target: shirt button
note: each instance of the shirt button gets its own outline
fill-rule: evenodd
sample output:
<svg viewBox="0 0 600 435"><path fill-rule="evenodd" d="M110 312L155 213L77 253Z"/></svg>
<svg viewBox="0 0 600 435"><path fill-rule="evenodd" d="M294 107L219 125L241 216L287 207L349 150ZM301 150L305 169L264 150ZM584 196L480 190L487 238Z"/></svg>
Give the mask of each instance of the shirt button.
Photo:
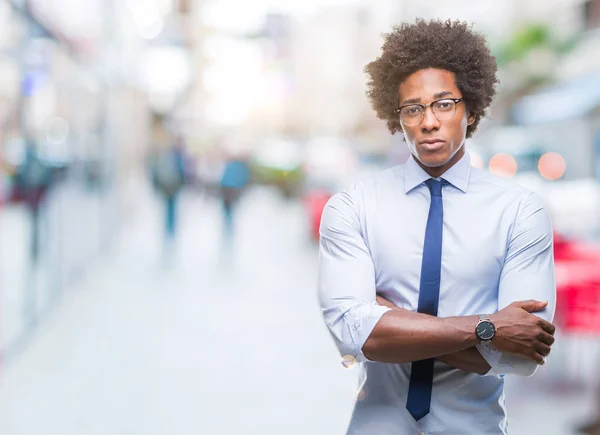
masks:
<svg viewBox="0 0 600 435"><path fill-rule="evenodd" d="M421 431L421 432L418 433L418 435L425 435L425 433Z"/></svg>

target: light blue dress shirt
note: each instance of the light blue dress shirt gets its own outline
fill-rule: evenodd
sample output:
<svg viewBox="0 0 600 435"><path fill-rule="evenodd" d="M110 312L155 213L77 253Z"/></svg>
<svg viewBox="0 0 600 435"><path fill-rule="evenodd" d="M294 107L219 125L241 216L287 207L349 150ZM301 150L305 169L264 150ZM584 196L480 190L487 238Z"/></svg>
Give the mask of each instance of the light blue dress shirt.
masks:
<svg viewBox="0 0 600 435"><path fill-rule="evenodd" d="M477 348L493 369L485 376L464 372L436 360L430 413L417 423L406 410L406 405L411 365L370 362L362 352L362 347L379 320L389 309L376 303L377 292L401 308L416 312L417 308L424 237L430 202L430 193L424 182L430 177L411 156L406 164L389 169L333 196L324 209L321 226L318 291L324 319L342 356L355 357L362 375L362 392L356 402L348 433L353 435L444 434L508 434L502 377L506 374L529 376L536 371L537 363L512 355L502 354L485 344ZM451 183L443 191L444 213L439 317L462 316L494 313L513 302L528 299L549 300L548 308L536 314L549 321L553 320L556 297L552 229L549 213L539 196L510 181L471 166L469 155L466 151L464 157L440 177Z"/></svg>

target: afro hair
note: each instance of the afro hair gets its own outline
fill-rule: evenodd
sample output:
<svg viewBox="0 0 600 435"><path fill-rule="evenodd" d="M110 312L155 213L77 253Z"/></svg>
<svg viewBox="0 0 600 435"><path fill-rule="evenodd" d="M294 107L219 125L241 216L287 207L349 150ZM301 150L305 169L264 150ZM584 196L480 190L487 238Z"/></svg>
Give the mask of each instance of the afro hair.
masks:
<svg viewBox="0 0 600 435"><path fill-rule="evenodd" d="M498 81L496 76L497 64L489 49L483 36L473 31L464 21L426 21L419 18L414 24L405 23L394 27L392 32L384 35L384 41L381 55L375 60L366 65L365 72L368 76L367 95L378 117L386 121L389 131L393 134L402 130L399 118L394 111L399 105L399 86L408 76L421 69L434 68L446 70L455 74L457 87L461 92L468 110L476 119L467 129L467 138L471 137L492 101Z"/></svg>

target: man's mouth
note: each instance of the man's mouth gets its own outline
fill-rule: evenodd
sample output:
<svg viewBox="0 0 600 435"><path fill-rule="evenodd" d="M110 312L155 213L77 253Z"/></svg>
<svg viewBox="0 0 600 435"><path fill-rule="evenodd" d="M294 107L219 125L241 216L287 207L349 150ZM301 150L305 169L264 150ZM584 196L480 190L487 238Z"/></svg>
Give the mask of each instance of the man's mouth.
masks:
<svg viewBox="0 0 600 435"><path fill-rule="evenodd" d="M444 146L446 142L440 139L429 139L427 140L421 141L420 144L421 148L425 150L426 151L432 152L441 150Z"/></svg>

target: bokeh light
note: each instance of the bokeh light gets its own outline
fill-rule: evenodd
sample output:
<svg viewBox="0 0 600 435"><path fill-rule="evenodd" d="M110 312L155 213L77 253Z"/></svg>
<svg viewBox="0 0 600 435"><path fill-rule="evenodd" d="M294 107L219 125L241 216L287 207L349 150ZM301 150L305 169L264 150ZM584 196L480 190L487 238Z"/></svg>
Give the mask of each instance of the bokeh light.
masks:
<svg viewBox="0 0 600 435"><path fill-rule="evenodd" d="M469 152L471 160L471 166L479 169L483 169L485 167L485 163L482 157L477 153L471 150Z"/></svg>
<svg viewBox="0 0 600 435"><path fill-rule="evenodd" d="M509 178L515 175L517 171L518 167L516 160L512 155L504 153L500 153L495 155L490 159L489 166L489 171L494 174L505 177Z"/></svg>
<svg viewBox="0 0 600 435"><path fill-rule="evenodd" d="M344 355L342 359L342 366L347 369L353 368L355 366L356 362L355 358L351 355Z"/></svg>
<svg viewBox="0 0 600 435"><path fill-rule="evenodd" d="M548 152L540 157L538 164L538 169L541 176L548 180L553 181L560 179L564 174L566 170L566 162L562 155L556 152Z"/></svg>
<svg viewBox="0 0 600 435"><path fill-rule="evenodd" d="M360 389L357 395L357 401L363 401L366 397L366 392L364 387Z"/></svg>

